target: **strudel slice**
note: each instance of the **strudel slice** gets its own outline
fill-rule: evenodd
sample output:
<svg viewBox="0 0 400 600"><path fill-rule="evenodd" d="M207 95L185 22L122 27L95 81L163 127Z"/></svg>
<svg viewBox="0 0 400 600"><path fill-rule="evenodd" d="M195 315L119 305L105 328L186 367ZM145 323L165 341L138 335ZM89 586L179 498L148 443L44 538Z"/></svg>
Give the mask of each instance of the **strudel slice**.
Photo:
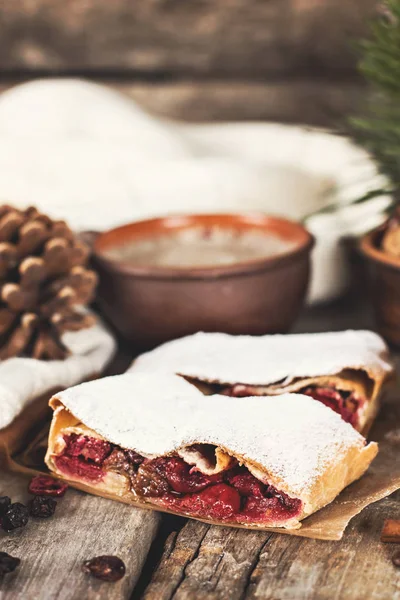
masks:
<svg viewBox="0 0 400 600"><path fill-rule="evenodd" d="M245 400L218 395L204 397L199 390L182 378L173 375L127 374L78 385L54 396L50 403L54 411L46 462L52 473L75 484L80 489L131 504L186 516L218 524L256 528L275 527L298 528L301 520L330 502L348 485L362 475L377 453L377 444L367 442L359 433L330 409L304 395L283 394L278 404L273 398L250 397Z"/></svg>
<svg viewBox="0 0 400 600"><path fill-rule="evenodd" d="M327 405L359 431L366 433L377 413L382 385L393 372L385 342L376 334L369 331L344 331L331 333L254 336L234 336L218 333L200 333L167 343L152 351L139 357L131 367L132 371L162 371L182 375L197 385L205 393L217 393L232 396L276 396L290 391L305 394Z"/></svg>

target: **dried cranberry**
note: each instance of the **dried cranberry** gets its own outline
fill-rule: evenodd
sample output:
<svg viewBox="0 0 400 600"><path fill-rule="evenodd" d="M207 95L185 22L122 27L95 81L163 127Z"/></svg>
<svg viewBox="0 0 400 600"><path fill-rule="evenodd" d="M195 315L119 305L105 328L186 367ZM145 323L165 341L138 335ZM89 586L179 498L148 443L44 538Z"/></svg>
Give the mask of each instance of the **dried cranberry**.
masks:
<svg viewBox="0 0 400 600"><path fill-rule="evenodd" d="M11 503L11 501L10 497L6 496L2 496L4 497L0 497L0 518L6 513Z"/></svg>
<svg viewBox="0 0 400 600"><path fill-rule="evenodd" d="M48 518L52 516L56 510L57 502L54 498L50 497L42 496L36 496L29 502L29 512L32 517L41 518Z"/></svg>
<svg viewBox="0 0 400 600"><path fill-rule="evenodd" d="M231 518L240 511L240 496L237 490L227 484L221 483L208 487L199 493L188 495L183 498L180 506L194 514L212 519L223 520Z"/></svg>
<svg viewBox="0 0 400 600"><path fill-rule="evenodd" d="M18 567L20 563L20 559L12 556L5 552L0 552L0 577L8 573L12 572Z"/></svg>
<svg viewBox="0 0 400 600"><path fill-rule="evenodd" d="M200 491L204 489L208 486L219 481L222 479L220 475L210 476L205 475L197 471L190 473L190 466L180 458L174 457L164 459L164 462L163 468L167 481L174 491L185 494Z"/></svg>
<svg viewBox="0 0 400 600"><path fill-rule="evenodd" d="M31 481L29 485L28 490L31 494L42 496L48 496L63 497L68 488L68 484L66 483L48 476L35 476Z"/></svg>
<svg viewBox="0 0 400 600"><path fill-rule="evenodd" d="M84 562L82 568L84 572L104 581L111 582L115 582L123 578L126 571L124 562L119 558L115 556L103 555L105 556L98 556Z"/></svg>
<svg viewBox="0 0 400 600"><path fill-rule="evenodd" d="M2 517L1 522L3 530L7 532L10 532L15 529L23 527L27 524L29 517L29 513L28 508L24 505L18 502L10 504L6 512Z"/></svg>

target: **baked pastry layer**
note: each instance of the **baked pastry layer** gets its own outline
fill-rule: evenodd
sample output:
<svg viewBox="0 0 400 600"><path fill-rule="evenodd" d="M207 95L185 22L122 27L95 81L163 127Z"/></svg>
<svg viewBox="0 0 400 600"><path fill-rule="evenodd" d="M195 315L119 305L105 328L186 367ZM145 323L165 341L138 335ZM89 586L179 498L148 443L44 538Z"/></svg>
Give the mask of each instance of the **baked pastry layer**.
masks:
<svg viewBox="0 0 400 600"><path fill-rule="evenodd" d="M283 394L278 404L273 398L248 397L245 404L242 399L216 395L211 397L203 396L198 389L178 376L128 374L82 384L59 393L50 401L54 411L46 460L49 468L56 474L89 491L131 503L223 524L251 527L299 527L302 519L332 501L341 490L363 474L378 451L375 443L366 444L364 438L332 411L304 395Z"/></svg>
<svg viewBox="0 0 400 600"><path fill-rule="evenodd" d="M133 372L159 371L183 375L194 383L205 393L217 393L231 396L274 395L290 392L297 392L309 395L322 402L337 412L358 430L365 432L372 422L378 410L378 401L383 382L391 375L392 369L386 345L378 335L369 331L346 331L333 333L254 336L234 336L217 333L200 333L170 342L137 358L131 368Z"/></svg>

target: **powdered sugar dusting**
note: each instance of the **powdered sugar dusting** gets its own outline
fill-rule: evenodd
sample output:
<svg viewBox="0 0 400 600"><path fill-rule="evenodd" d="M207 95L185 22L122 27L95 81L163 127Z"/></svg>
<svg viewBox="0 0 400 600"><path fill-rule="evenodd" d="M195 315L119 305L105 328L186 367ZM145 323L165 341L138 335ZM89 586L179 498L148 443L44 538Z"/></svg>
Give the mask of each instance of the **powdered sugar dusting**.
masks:
<svg viewBox="0 0 400 600"><path fill-rule="evenodd" d="M340 463L349 447L361 452L365 446L364 438L330 409L306 396L298 394L283 394L278 404L274 398L234 398L216 395L204 397L199 390L181 378L173 376L128 373L79 385L62 392L56 396L70 411L86 425L113 443L136 451L145 456L163 455L183 446L196 442L220 445L264 467L272 476L282 478L298 498L308 493L316 479L328 468Z"/></svg>
<svg viewBox="0 0 400 600"><path fill-rule="evenodd" d="M366 369L374 376L382 376L391 371L387 348L382 338L370 331L359 331L350 330L341 332L306 334L251 336L235 336L219 333L199 333L167 343L154 350L139 357L131 367L132 371L161 371L169 373L176 373L201 379L229 384L240 383L265 385L284 380L288 383L297 377L308 377L337 374L345 368Z"/></svg>
<svg viewBox="0 0 400 600"><path fill-rule="evenodd" d="M99 321L98 323L89 329L68 333L63 336L63 341L70 350L72 354L64 360L45 361L29 358L12 358L0 362L0 430L8 426L22 411L30 402L48 391L73 385L93 375L100 374L115 352L115 342L113 337Z"/></svg>

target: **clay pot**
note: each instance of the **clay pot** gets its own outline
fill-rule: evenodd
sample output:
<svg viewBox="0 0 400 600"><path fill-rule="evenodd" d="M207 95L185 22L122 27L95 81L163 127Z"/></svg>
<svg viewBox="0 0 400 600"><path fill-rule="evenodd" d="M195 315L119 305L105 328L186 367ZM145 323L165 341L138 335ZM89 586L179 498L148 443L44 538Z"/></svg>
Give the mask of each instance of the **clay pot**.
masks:
<svg viewBox="0 0 400 600"><path fill-rule="evenodd" d="M363 236L360 242L360 250L367 259L369 263L370 286L378 328L380 332L390 344L400 346L400 259L389 255L380 249L380 241L383 231L382 226L368 233Z"/></svg>
<svg viewBox="0 0 400 600"><path fill-rule="evenodd" d="M151 348L163 342L199 331L217 331L235 334L260 334L286 332L296 319L304 301L310 274L310 252L313 245L313 238L302 225L287 220L258 214L225 214L221 215L205 215L175 216L136 222L99 234L94 243L94 263L100 276L99 293L99 303L104 313L123 337L140 350ZM295 244L289 251L261 259L223 266L192 268L140 267L105 256L105 251L128 242L199 226L215 226L243 231L254 230L272 233Z"/></svg>

